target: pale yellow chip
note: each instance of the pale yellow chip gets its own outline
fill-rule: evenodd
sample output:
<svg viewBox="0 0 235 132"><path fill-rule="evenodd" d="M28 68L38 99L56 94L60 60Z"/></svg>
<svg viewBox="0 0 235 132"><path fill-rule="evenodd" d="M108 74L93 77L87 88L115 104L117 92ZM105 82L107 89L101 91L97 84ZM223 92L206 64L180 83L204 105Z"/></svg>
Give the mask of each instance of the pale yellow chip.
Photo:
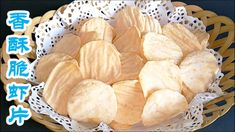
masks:
<svg viewBox="0 0 235 132"><path fill-rule="evenodd" d="M152 93L157 90L162 89L170 89L176 91L180 93L181 91L182 81L180 77L180 70L178 66L172 62L170 61L148 61L144 66L140 72L139 77L139 78L142 88L145 98L147 98Z"/></svg>
<svg viewBox="0 0 235 132"><path fill-rule="evenodd" d="M118 79L118 81L125 80L138 79L138 74L139 76L140 71L144 65L144 60L138 55L134 53L128 52L126 53L121 53L121 74Z"/></svg>
<svg viewBox="0 0 235 132"><path fill-rule="evenodd" d="M140 85L138 80L128 80L124 81L121 81L113 84L112 86L115 92L115 94L117 98L117 113L115 119L114 117L114 121L120 124L125 124L132 125L138 123L141 119L141 117L143 109L145 103L145 99Z"/></svg>
<svg viewBox="0 0 235 132"><path fill-rule="evenodd" d="M207 48L209 43L208 42L210 36L207 32L203 32L199 30L193 30L192 32L197 38L201 45L204 49Z"/></svg>
<svg viewBox="0 0 235 132"><path fill-rule="evenodd" d="M69 55L74 58L76 58L78 55L81 45L81 41L79 36L72 34L68 34L64 35L62 39L57 43L55 45L52 49L52 53L64 53Z"/></svg>
<svg viewBox="0 0 235 132"><path fill-rule="evenodd" d="M119 37L114 41L114 45L115 45L119 52L132 52L139 53L140 51L141 34L140 33L138 29L134 26L129 28L128 28L126 32L123 32L125 33L119 36L121 37Z"/></svg>
<svg viewBox="0 0 235 132"><path fill-rule="evenodd" d="M162 32L161 27L158 21L153 19L153 18L149 16L147 17L144 16L139 8L135 7L126 7L117 14L117 16L115 16L116 24L115 23L115 28L118 34L118 35L122 34L129 28L133 26L136 26L140 31L143 34L147 32L153 32L160 33Z"/></svg>
<svg viewBox="0 0 235 132"><path fill-rule="evenodd" d="M148 32L150 33L145 34L141 42L142 50L142 54L147 60L152 61L170 60L173 60L176 64L182 59L183 55L181 48L172 40L165 36L160 34L157 34L153 32Z"/></svg>
<svg viewBox="0 0 235 132"><path fill-rule="evenodd" d="M183 94L186 99L189 104L195 96L196 94L191 91L183 82L182 85L182 96Z"/></svg>
<svg viewBox="0 0 235 132"><path fill-rule="evenodd" d="M76 33L75 34L79 35L79 33L82 27L89 19L85 19L87 20L83 20L79 21L79 22L76 28Z"/></svg>
<svg viewBox="0 0 235 132"><path fill-rule="evenodd" d="M80 35L81 40L81 44L83 45L89 42L99 40L98 33L94 31L90 31L92 32L86 32L82 33L81 37Z"/></svg>
<svg viewBox="0 0 235 132"><path fill-rule="evenodd" d="M115 18L116 22L115 28L118 34L122 34L128 29L133 26L136 26L140 31L141 33L144 28L145 24L144 25L145 20L144 22L145 19L140 9L135 7L127 7L125 8L119 12Z"/></svg>
<svg viewBox="0 0 235 132"><path fill-rule="evenodd" d="M38 65L36 67L36 73L35 71L37 81L40 82L46 82L48 77L49 77L50 72L51 72L56 65L60 62L68 60L72 60L73 58L70 56L66 54L62 53L52 53L47 55L46 55L41 58L40 59Z"/></svg>
<svg viewBox="0 0 235 132"><path fill-rule="evenodd" d="M186 86L194 93L196 94L200 92L205 92L213 81L219 69L216 59L213 54L212 54L208 51L197 51L190 54L181 62L180 67L181 73L181 77Z"/></svg>
<svg viewBox="0 0 235 132"><path fill-rule="evenodd" d="M97 35L97 39L100 40L104 40L109 42L113 42L112 41L115 36L115 33L111 25L109 25L109 23L104 20L100 18L93 18L85 22L83 26L81 28L79 32L79 36L81 36L83 33L90 32L94 31L98 33Z"/></svg>
<svg viewBox="0 0 235 132"><path fill-rule="evenodd" d="M142 121L145 127L146 126L150 126L159 124L169 120L186 111L188 107L188 105L187 101L184 96L179 93L178 92L167 89L162 89L152 93L152 94L148 99L144 107L143 113L142 116Z"/></svg>
<svg viewBox="0 0 235 132"><path fill-rule="evenodd" d="M175 41L175 42L182 50L184 56L185 56L190 53L194 51L201 50L202 48L202 47L196 36L190 31L187 28L180 24L174 24L170 23L163 26L163 34Z"/></svg>
<svg viewBox="0 0 235 132"><path fill-rule="evenodd" d="M69 97L69 95L68 95L71 90L78 82L82 80L82 76L76 60L74 59L72 60L70 60L58 63L52 71L45 85L43 92L43 97L48 104L58 113L62 115L66 115L68 114L66 106L67 106L67 102Z"/></svg>
<svg viewBox="0 0 235 132"><path fill-rule="evenodd" d="M89 79L97 79L109 84L117 80L121 73L121 67L120 54L117 50L114 45L106 41L91 41L83 46L80 50L79 66L80 66L82 73L84 78Z"/></svg>
<svg viewBox="0 0 235 132"><path fill-rule="evenodd" d="M87 79L89 80L84 80L79 83L74 87L70 93L67 107L69 116L73 119L80 122L85 122L98 124L101 122L107 123L108 124L112 122L112 121L115 117L117 110L117 102L115 94L113 88L109 85L97 80Z"/></svg>
<svg viewBox="0 0 235 132"><path fill-rule="evenodd" d="M109 126L118 131L121 131L129 129L133 126L131 125L125 124L121 124L114 121L112 121L109 125Z"/></svg>

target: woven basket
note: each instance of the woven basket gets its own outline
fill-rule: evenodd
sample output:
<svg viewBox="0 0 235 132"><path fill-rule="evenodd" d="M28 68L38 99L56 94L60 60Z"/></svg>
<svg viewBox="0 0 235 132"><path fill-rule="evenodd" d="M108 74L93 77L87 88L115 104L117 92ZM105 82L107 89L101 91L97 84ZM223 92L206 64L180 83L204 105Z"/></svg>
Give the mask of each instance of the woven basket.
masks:
<svg viewBox="0 0 235 132"><path fill-rule="evenodd" d="M235 47L231 48L232 43L234 43L234 22L230 19L224 16L219 16L215 13L211 11L204 10L198 6L192 5L187 5L181 2L172 2L176 6L184 6L189 14L202 20L206 27L210 27L211 30L207 32L210 34L209 44L210 43L209 47L215 49L219 49L218 51L225 59L222 66L222 70L225 74L220 83L221 87L225 93L224 95L209 102L204 105L203 117L203 121L202 128L207 126L213 122L218 118L226 113L234 104L234 97L235 91L233 90L234 86L234 81L232 78L234 75L234 51ZM32 22L25 32L15 32L14 35L28 35L30 39L30 43L33 50L28 54L23 56L19 55L14 56L6 54L6 42L4 42L2 46L1 59L1 79L4 84L4 89L6 92L6 84L11 82L26 83L26 81L22 79L7 79L5 75L7 70L7 63L10 58L23 58L29 61L34 60L36 56L35 51L36 47L34 35L34 30L37 25L44 22L48 20L53 16L56 11L52 10L53 11L49 11L42 16L36 17L32 19ZM56 122L52 119L47 116L36 113L32 110L31 111L32 115L32 119L44 125L48 128L53 131L66 131L64 127ZM29 104L27 102L20 103L15 100L15 104L20 104L25 107L29 108ZM57 9L61 11L65 9L66 5L65 5Z"/></svg>

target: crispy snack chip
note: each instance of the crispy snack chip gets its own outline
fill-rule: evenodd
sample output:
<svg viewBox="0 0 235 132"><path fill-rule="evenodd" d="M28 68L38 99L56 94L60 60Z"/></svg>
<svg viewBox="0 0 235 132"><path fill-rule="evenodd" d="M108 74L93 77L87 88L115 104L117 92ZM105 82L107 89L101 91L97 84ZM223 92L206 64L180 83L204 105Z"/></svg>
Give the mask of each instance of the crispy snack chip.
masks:
<svg viewBox="0 0 235 132"><path fill-rule="evenodd" d="M131 125L132 125L139 122L141 120L141 116L145 102L145 99L140 85L138 81L139 80L128 80L124 81L121 81L113 84L112 86L115 92L115 94L117 98L117 113L115 119L114 117L114 121L120 124Z"/></svg>
<svg viewBox="0 0 235 132"><path fill-rule="evenodd" d="M66 107L69 96L68 94L71 90L78 82L82 80L82 76L76 60L74 59L72 60L70 60L58 63L52 71L45 85L43 92L43 97L48 104L57 112L62 115L67 115L67 109Z"/></svg>
<svg viewBox="0 0 235 132"><path fill-rule="evenodd" d="M139 53L140 51L140 47L141 35L138 29L134 26L129 28L128 27L127 31L123 32L125 33L119 36L121 37L119 37L114 41L114 45L115 45L119 52L132 52Z"/></svg>
<svg viewBox="0 0 235 132"><path fill-rule="evenodd" d="M163 122L173 118L182 113L186 111L188 107L188 105L187 101L184 96L179 93L178 92L167 89L162 89L152 93L152 94L148 99L144 107L143 113L142 116L142 121L145 127L146 126L150 126L162 123Z"/></svg>
<svg viewBox="0 0 235 132"><path fill-rule="evenodd" d="M143 38L142 37L141 46L143 51L141 52L143 56L145 56L146 59L150 61L154 61L169 60L173 60L176 64L180 61L183 56L183 54L181 49L174 41L163 35L154 33L155 32L150 32L146 34L145 34Z"/></svg>
<svg viewBox="0 0 235 132"><path fill-rule="evenodd" d="M132 127L132 125L122 124L118 123L114 121L113 121L108 125L110 126L114 129L118 131L122 131L128 129Z"/></svg>
<svg viewBox="0 0 235 132"><path fill-rule="evenodd" d="M97 35L97 39L100 40L104 40L109 42L113 42L112 41L115 36L115 33L111 25L109 25L109 23L104 20L100 18L93 18L89 20L84 23L79 32L79 36L81 36L83 33L90 32L94 31L98 33Z"/></svg>
<svg viewBox="0 0 235 132"><path fill-rule="evenodd" d="M84 80L79 83L74 87L70 93L68 103L68 108L67 106L69 116L76 121L93 123L98 124L101 122L107 123L108 124L112 122L112 121L115 117L117 110L117 102L116 97L114 91L112 87L100 81L96 80L88 79L89 80Z"/></svg>
<svg viewBox="0 0 235 132"><path fill-rule="evenodd" d="M106 41L93 41L84 45L80 50L79 64L84 78L89 79L97 79L109 84L117 80L121 73L121 68L120 53L116 50L115 46L110 43Z"/></svg>
<svg viewBox="0 0 235 132"><path fill-rule="evenodd" d="M119 81L123 80L138 79L138 74L139 76L140 71L144 65L144 60L138 55L134 53L128 52L126 53L121 53L121 74L118 79Z"/></svg>
<svg viewBox="0 0 235 132"><path fill-rule="evenodd" d="M189 104L195 96L196 94L191 91L183 82L182 85L182 96L183 94L186 99Z"/></svg>
<svg viewBox="0 0 235 132"><path fill-rule="evenodd" d="M210 36L207 32L203 32L199 30L193 30L192 32L197 38L201 45L204 49L207 48L209 43L208 42Z"/></svg>
<svg viewBox="0 0 235 132"><path fill-rule="evenodd" d="M147 32L153 32L160 33L162 32L161 27L158 21L153 19L151 16L149 16L145 17L142 13L140 9L136 7L127 7L125 8L119 12L115 18L116 22L115 28L117 32L119 35L124 33L127 29L133 26L136 26L140 31L143 34Z"/></svg>
<svg viewBox="0 0 235 132"><path fill-rule="evenodd" d="M179 24L174 24L170 23L163 26L163 34L175 41L175 42L182 50L184 56L185 56L190 53L194 51L201 50L202 48L202 47L196 36L185 27L183 25Z"/></svg>
<svg viewBox="0 0 235 132"><path fill-rule="evenodd" d="M218 72L219 68L216 59L213 54L212 54L208 51L197 51L195 52L194 52L185 57L185 59L181 62L180 67L181 73L181 77L186 86L194 93L196 94L200 92L205 92L213 81L217 72Z"/></svg>
<svg viewBox="0 0 235 132"><path fill-rule="evenodd" d="M125 8L119 12L115 18L116 22L115 28L118 34L122 34L128 29L133 26L136 26L140 31L141 32L143 31L144 27L144 21L145 19L140 9L135 7L127 7Z"/></svg>
<svg viewBox="0 0 235 132"><path fill-rule="evenodd" d="M35 73L38 81L41 82L46 82L48 77L49 77L50 74L54 67L60 62L68 60L72 60L73 58L70 56L63 53L52 53L47 55L46 55L42 57L39 61L38 65L36 67L36 71Z"/></svg>
<svg viewBox="0 0 235 132"><path fill-rule="evenodd" d="M161 25L160 24L157 20L150 16L145 16L145 26L144 30L145 28L144 32L141 33L144 34L150 32L154 32L160 34L162 33Z"/></svg>
<svg viewBox="0 0 235 132"><path fill-rule="evenodd" d="M79 22L75 34L70 33L65 35L52 49L52 53L42 57L39 62L36 68L36 77L39 82L46 82L42 95L45 100L56 112L79 122L97 124L103 122L110 125L114 129L120 131L129 129L142 121L144 126L151 126L166 122L184 112L188 109L188 105L197 93L201 92L205 92L213 81L219 69L216 59L207 49L209 37L208 33L197 30L189 30L181 24L169 23L162 27L158 21L151 16L147 16L143 14L140 8L128 6L119 11L115 17L115 29L105 20L101 18L94 18Z"/></svg>
<svg viewBox="0 0 235 132"><path fill-rule="evenodd" d="M182 83L180 76L180 71L179 67L172 62L168 61L148 61L144 66L140 72L139 77L140 83L142 87L143 92L146 99L149 95L155 91L161 89L170 89L178 92L181 93L181 89Z"/></svg>
<svg viewBox="0 0 235 132"><path fill-rule="evenodd" d="M74 58L76 58L78 55L81 45L81 41L79 36L72 34L68 34L64 35L64 37L60 40L59 41L55 46L55 47L52 48L52 53L64 53L69 55Z"/></svg>

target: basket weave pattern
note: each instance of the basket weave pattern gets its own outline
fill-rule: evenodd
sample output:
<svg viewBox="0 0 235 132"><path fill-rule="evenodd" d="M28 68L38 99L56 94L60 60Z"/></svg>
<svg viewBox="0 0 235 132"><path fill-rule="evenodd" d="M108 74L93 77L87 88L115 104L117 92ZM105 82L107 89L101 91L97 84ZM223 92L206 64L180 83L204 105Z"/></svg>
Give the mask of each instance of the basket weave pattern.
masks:
<svg viewBox="0 0 235 132"><path fill-rule="evenodd" d="M218 51L225 59L222 66L222 70L225 74L220 83L220 85L225 94L224 95L209 102L204 105L203 117L203 121L202 128L207 126L213 122L218 118L226 113L234 104L235 91L231 90L234 88L234 81L232 78L234 75L234 66L235 68L234 59L234 47L230 47L234 42L234 22L230 19L226 17L222 16L218 16L218 15L211 11L205 10L197 6L193 5L187 5L181 2L172 2L176 6L184 6L189 14L202 20L205 26L211 29L207 32L210 34L209 44L210 43L209 47L214 49L218 49ZM53 11L49 11L42 16L39 16L32 19L31 25L27 28L25 32L15 32L14 35L25 35L29 36L32 49L30 53L23 56L19 55L13 56L6 54L6 42L3 43L2 48L1 56L0 56L2 60L0 64L1 68L0 75L1 73L1 79L4 85L4 89L6 92L6 84L13 82L22 83L26 83L26 81L22 79L6 79L7 64L8 60L12 58L19 58L17 59L23 58L26 60L31 61L36 58L36 52L35 54L36 47L34 34L34 30L37 25L44 22L48 20L53 16L56 11L52 10ZM39 114L31 110L32 115L32 119L44 125L48 128L53 131L66 131L64 127L53 120L47 116ZM15 99L15 104L20 104L25 107L29 108L27 101L20 103ZM57 9L61 11L65 9L66 5L65 5Z"/></svg>

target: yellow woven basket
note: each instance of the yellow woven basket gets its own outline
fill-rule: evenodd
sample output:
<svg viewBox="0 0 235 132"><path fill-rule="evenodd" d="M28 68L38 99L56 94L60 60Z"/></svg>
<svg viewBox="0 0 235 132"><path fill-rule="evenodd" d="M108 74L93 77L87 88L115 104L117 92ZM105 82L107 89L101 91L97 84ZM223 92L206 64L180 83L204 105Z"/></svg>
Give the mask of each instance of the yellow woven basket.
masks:
<svg viewBox="0 0 235 132"><path fill-rule="evenodd" d="M208 32L210 35L209 43L210 43L209 47L214 49L219 48L218 52L224 57L222 58L227 58L223 63L222 68L222 72L226 73L222 79L220 85L225 94L224 95L209 102L204 105L203 117L203 121L202 128L203 128L209 125L221 116L223 116L234 104L235 91L231 90L234 86L234 80L230 78L234 77L234 68L235 66L233 62L234 60L234 53L235 47L231 48L232 43L234 43L234 22L230 19L224 16L219 16L215 13L211 11L205 10L197 6L193 5L187 5L181 2L172 2L176 6L183 6L187 9L188 14L201 19L206 27L210 26L212 29ZM23 56L19 55L13 56L18 58L23 58L30 61L34 60L36 56L35 52L36 46L35 41L33 37L34 30L37 25L44 22L48 20L53 16L56 11L52 10L46 13L42 16L39 16L32 19L32 22L25 32L15 32L14 35L22 35L22 34L30 36L30 43L33 50L28 54ZM6 53L6 43L4 42L2 46L1 59L4 61L0 63L1 67L1 79L4 84L4 89L6 92L6 84L13 82L22 83L26 83L26 81L22 79L7 79L6 76L7 67L7 63L9 59L13 58L14 57L7 54ZM56 122L52 119L47 116L36 113L31 109L32 115L32 119L44 125L48 128L53 131L66 131L64 127ZM15 104L20 104L25 107L29 108L29 104L26 102L20 103L17 101L15 101ZM65 9L66 5L65 5L57 9L61 11ZM225 102L221 106L220 102ZM222 35L223 37L219 36Z"/></svg>

